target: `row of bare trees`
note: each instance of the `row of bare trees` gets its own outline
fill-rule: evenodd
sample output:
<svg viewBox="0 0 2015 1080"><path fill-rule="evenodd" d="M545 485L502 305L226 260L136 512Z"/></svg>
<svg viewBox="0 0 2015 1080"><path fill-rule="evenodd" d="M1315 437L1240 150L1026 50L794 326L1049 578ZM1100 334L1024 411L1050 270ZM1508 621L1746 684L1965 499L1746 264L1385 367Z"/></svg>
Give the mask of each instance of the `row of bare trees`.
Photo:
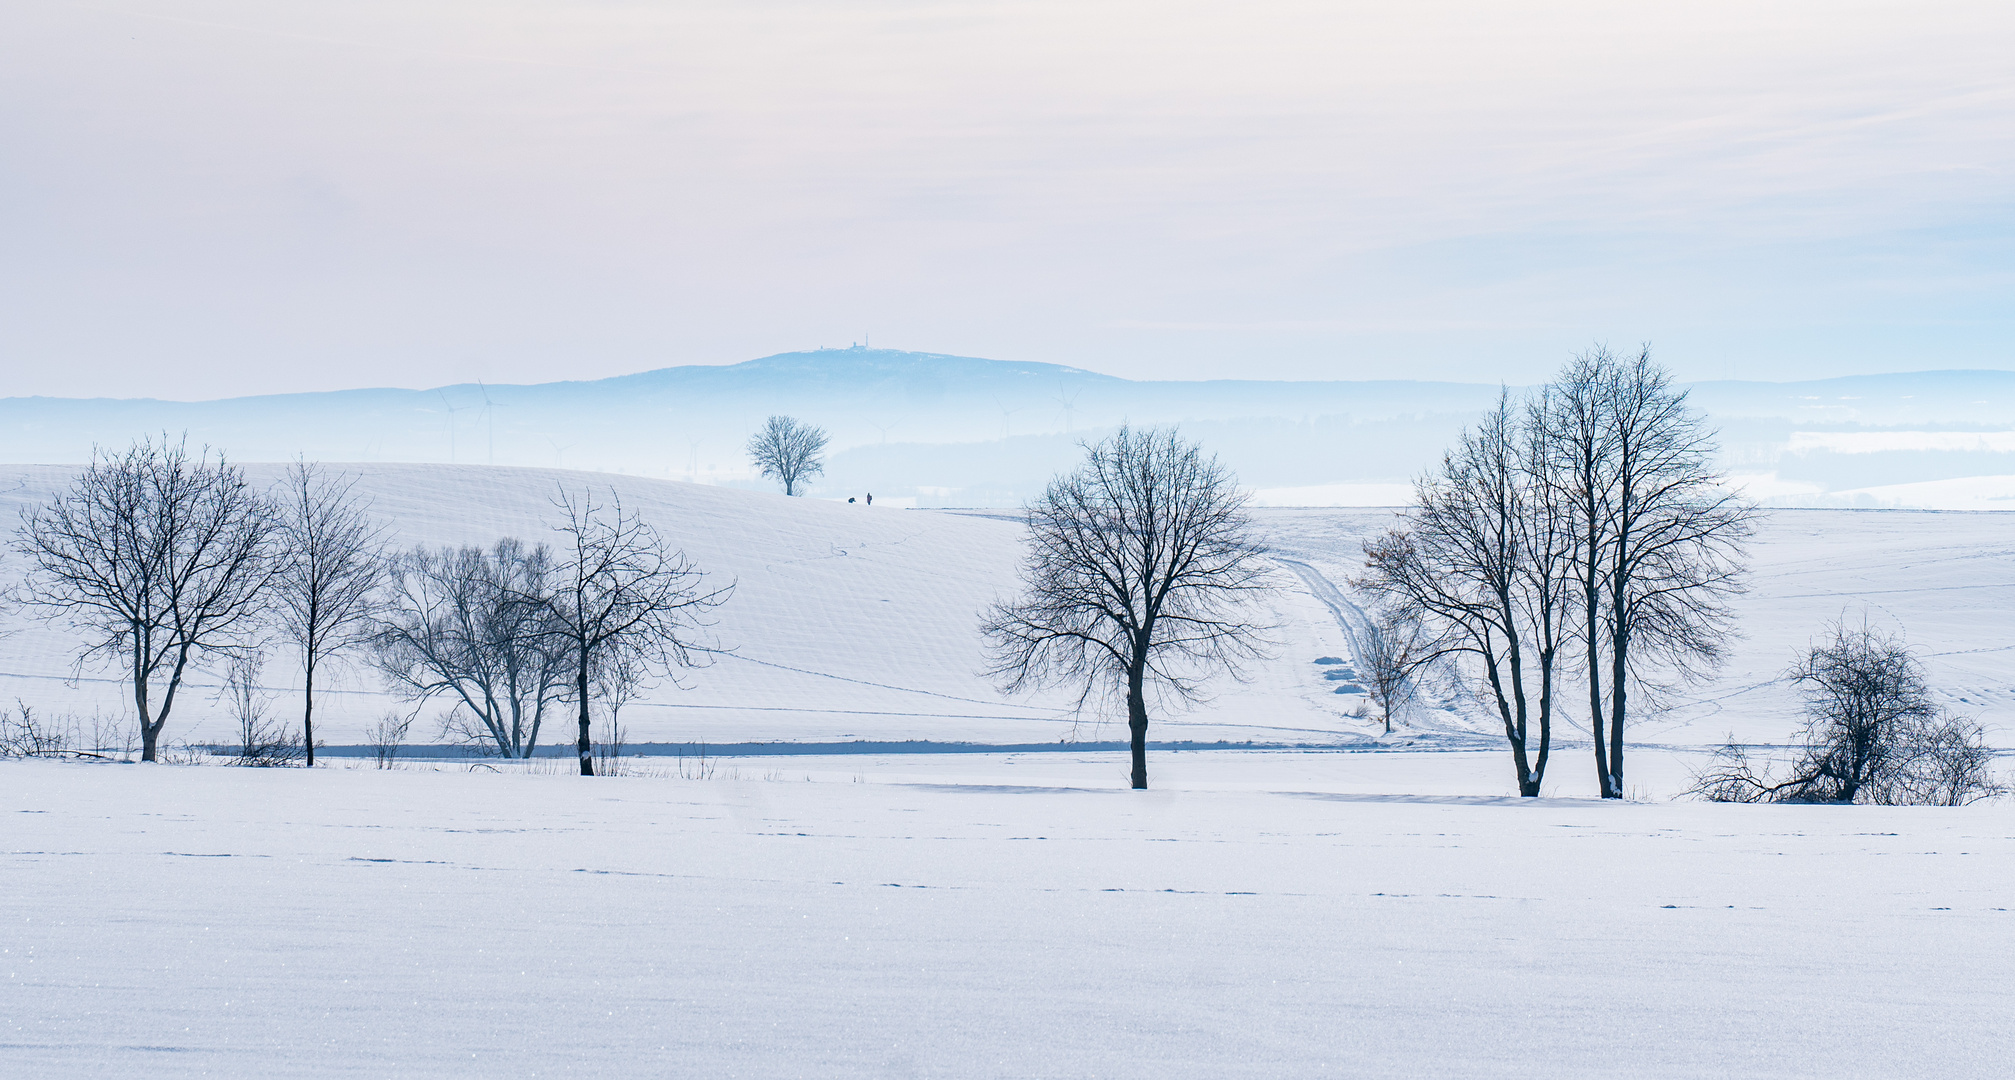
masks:
<svg viewBox="0 0 2015 1080"><path fill-rule="evenodd" d="M554 501L558 547L503 539L491 548L393 549L349 478L296 462L273 491L261 491L221 455L164 440L139 442L118 455L97 455L69 489L27 514L13 546L30 564L22 599L84 636L80 665L98 660L116 666L130 686L145 761L157 760L162 732L195 664L238 662L233 683L248 683L243 661L274 633L296 647L303 667L302 746L312 766L317 672L345 653L362 650L388 681L416 703L444 697L456 704L447 725L510 757L530 755L547 709L564 702L577 706L579 763L583 775L593 775L590 702L621 704L654 672L668 677L709 651L702 639L708 611L726 601L734 586L709 587L701 571L645 520L619 503L561 491Z"/></svg>
<svg viewBox="0 0 2015 1080"><path fill-rule="evenodd" d="M1519 400L1509 394L1421 480L1403 526L1366 545L1367 569L1357 583L1380 603L1352 635L1358 678L1386 725L1419 694L1426 671L1468 683L1502 722L1522 796L1541 793L1557 721L1584 707L1602 797L1624 797L1626 731L1633 709L1712 670L1733 633L1729 603L1739 592L1754 509L1727 489L1713 466L1713 434L1645 351L1619 358L1600 348L1575 358L1554 382ZM981 622L995 678L1007 693L1053 684L1072 689L1079 705L1124 708L1131 736L1131 786L1147 786L1146 737L1152 712L1201 700L1207 681L1267 652L1268 627L1252 606L1269 592L1265 558L1233 476L1172 429L1123 429L1091 445L1077 470L1058 476L1026 510L1028 533L1019 596L993 605ZM1720 801L1809 801L1961 804L2002 793L1980 725L1935 706L1920 663L1898 639L1840 624L1787 674L1806 694L1805 746L1781 779L1730 744L1697 780L1695 793Z"/></svg>
<svg viewBox="0 0 2015 1080"><path fill-rule="evenodd" d="M576 707L577 747L582 775L593 775L590 702L598 700L618 710L652 672L671 677L710 650L697 638L710 610L726 601L733 586L708 587L701 571L642 518L614 503L605 505L562 491L555 500L560 549L503 539L491 548L417 548L392 563L385 607L371 641L374 663L388 681L419 701L443 696L459 705L449 718L455 734L506 757L530 757L549 709L565 702Z"/></svg>
<svg viewBox="0 0 2015 1080"><path fill-rule="evenodd" d="M1624 797L1626 729L1636 697L1697 678L1720 661L1730 631L1728 601L1739 592L1754 508L1727 489L1713 463L1713 433L1645 350L1624 358L1598 348L1573 359L1552 383L1519 400L1506 392L1495 409L1416 483L1416 503L1404 526L1366 545L1367 569L1358 584L1380 599L1388 617L1420 628L1407 668L1449 662L1472 677L1505 729L1521 794L1538 795L1548 765L1556 721L1568 714L1570 693L1580 690L1592 739L1598 789L1605 798Z"/></svg>

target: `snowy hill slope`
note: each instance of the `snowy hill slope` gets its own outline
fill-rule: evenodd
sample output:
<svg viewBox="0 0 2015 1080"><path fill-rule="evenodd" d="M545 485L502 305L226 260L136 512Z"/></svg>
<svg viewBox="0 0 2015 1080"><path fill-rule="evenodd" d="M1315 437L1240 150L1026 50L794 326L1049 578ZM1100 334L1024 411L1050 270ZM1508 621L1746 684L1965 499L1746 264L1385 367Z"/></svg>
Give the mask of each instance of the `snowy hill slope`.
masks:
<svg viewBox="0 0 2015 1080"><path fill-rule="evenodd" d="M404 544L487 543L503 536L542 539L555 486L615 488L717 578L737 583L713 633L726 651L711 666L683 675L686 689L663 685L625 711L633 742L835 741L924 739L1021 744L1124 736L1121 725L1074 721L1059 698L1006 700L986 682L975 622L988 601L1012 591L1022 529L1011 513L883 509L668 481L542 469L425 465L353 465L359 484ZM1742 639L1721 677L1676 696L1669 711L1639 724L1639 739L1687 744L1712 743L1732 731L1747 740L1781 741L1795 722L1796 700L1777 678L1796 650L1840 614L1904 628L1925 653L1952 707L1982 716L2004 744L2015 731L2015 689L2005 675L2015 633L2015 514L1777 510L1758 537L1754 591L1742 601ZM1349 587L1363 539L1393 523L1390 510L1258 510L1280 567L1275 656L1192 713L1157 719L1155 739L1333 743L1363 741L1373 730L1320 657L1351 657L1343 625L1361 617ZM105 670L88 669L70 686L75 639L16 611L0 617L13 632L0 638L0 701L18 698L47 712L124 711L121 688ZM352 671L320 702L318 730L331 745L357 742L366 723L397 705L366 672ZM1460 744L1486 744L1497 737L1494 722L1471 704L1445 698L1413 715L1409 730ZM75 473L71 467L0 467L0 525L11 531L21 507L46 498ZM229 725L207 674L170 723L171 740L223 739ZM297 710L290 659L280 655L267 669L280 715ZM0 563L0 578L15 579L23 560L12 554ZM280 466L255 465L256 477L275 478ZM430 721L422 719L415 740L431 740ZM547 744L566 739L566 730L548 727Z"/></svg>
<svg viewBox="0 0 2015 1080"><path fill-rule="evenodd" d="M975 630L980 608L1011 587L1021 528L1007 517L892 510L673 482L556 471L465 466L353 466L377 512L393 522L401 544L488 543L506 535L542 539L555 486L617 487L624 501L654 521L716 579L737 583L713 633L728 653L683 677L690 690L664 686L628 710L626 718L636 741L947 739L1044 743L1094 732L1061 714L1056 701L1010 702L1000 697L979 674L984 662ZM63 633L15 614L15 632L0 642L0 694L59 711L120 710L119 686L108 679L64 686L76 642ZM1332 738L1346 726L1302 699L1329 694L1317 671L1269 668L1250 689L1270 707L1188 718L1192 726L1158 731L1163 738ZM355 673L327 701L326 741L356 742L363 725L394 705L365 673ZM46 497L74 472L63 466L0 469L0 520L11 529L21 506ZM1295 641L1317 642L1328 653L1343 648L1341 634L1319 606L1283 597ZM171 722L171 735L191 740L226 736L221 707L198 695ZM284 690L298 683L282 659L268 668L269 683ZM262 480L278 475L279 466L252 466ZM20 558L10 556L0 573L19 574ZM548 727L547 743L568 733Z"/></svg>

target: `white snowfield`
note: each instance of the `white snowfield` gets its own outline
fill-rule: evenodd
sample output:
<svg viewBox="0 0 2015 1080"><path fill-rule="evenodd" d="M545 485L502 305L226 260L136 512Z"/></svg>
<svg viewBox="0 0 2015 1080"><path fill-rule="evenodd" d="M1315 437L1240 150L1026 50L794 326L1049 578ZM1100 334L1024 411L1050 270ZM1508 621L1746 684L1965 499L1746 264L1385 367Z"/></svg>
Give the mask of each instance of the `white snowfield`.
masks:
<svg viewBox="0 0 2015 1080"><path fill-rule="evenodd" d="M0 1072L10 1077L1373 1077L1999 1078L2014 1060L2015 816L2006 802L1963 809L1642 804L1405 794L1462 780L1484 754L1210 753L1162 755L1158 790L1120 791L1110 762L1059 755L864 762L865 777L806 772L835 758L774 763L770 779L595 778L463 771L278 770L0 761ZM934 771L934 782L891 783L881 767ZM1265 791L1216 787L1225 776L1276 782Z"/></svg>
<svg viewBox="0 0 2015 1080"><path fill-rule="evenodd" d="M1124 738L1124 725L1073 716L1061 695L1006 699L986 680L976 620L985 604L1013 592L1022 532L1013 512L899 510L607 474L480 466L362 465L346 467L403 544L486 544L504 536L545 539L556 486L618 493L735 593L709 633L723 650L710 665L661 685L623 713L632 743L913 740L1016 744ZM1943 701L1984 721L1998 746L2015 742L2015 687L2005 675L2015 654L2015 513L1777 510L1764 517L1729 663L1711 682L1675 691L1660 710L1641 712L1632 736L1643 743L1701 747L1726 738L1782 743L1796 726L1797 699L1779 677L1796 652L1839 616L1903 630L1924 653ZM1194 710L1156 716L1152 739L1367 746L1376 731L1342 666L1314 662L1351 657L1343 624L1362 617L1349 585L1365 538L1394 524L1391 510L1262 508L1254 512L1279 565L1274 656ZM130 713L117 672L101 665L75 670L76 638L17 610L3 616L12 633L0 638L0 700L20 699L46 713ZM318 698L318 734L328 745L358 744L365 724L404 703L384 693L368 670L352 667ZM1501 745L1501 726L1474 703L1444 696L1410 715L1402 740L1471 748ZM177 705L165 736L172 742L226 741L233 730L210 674L199 674ZM67 484L75 466L0 468L0 524ZM266 669L277 714L297 712L299 674L283 652ZM1570 746L1562 746L1557 794L1587 794ZM1558 737L1567 745L1586 735L1577 710L1568 707ZM572 740L565 716L555 716L542 735L547 746ZM436 705L414 727L415 742L435 739ZM0 577L17 578L24 561L13 553L0 562ZM277 477L280 466L252 465L261 483Z"/></svg>

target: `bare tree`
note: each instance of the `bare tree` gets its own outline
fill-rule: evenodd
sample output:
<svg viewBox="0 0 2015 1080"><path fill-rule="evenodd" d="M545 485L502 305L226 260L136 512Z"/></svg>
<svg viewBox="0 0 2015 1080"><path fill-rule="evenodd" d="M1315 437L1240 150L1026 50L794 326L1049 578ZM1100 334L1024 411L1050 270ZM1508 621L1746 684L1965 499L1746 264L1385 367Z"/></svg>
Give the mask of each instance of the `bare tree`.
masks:
<svg viewBox="0 0 2015 1080"><path fill-rule="evenodd" d="M1878 633L1866 625L1851 631L1842 623L1835 626L1830 640L1814 646L1792 668L1787 676L1802 688L1806 715L1806 749L1792 782L1805 800L1854 802L1864 788L1881 789L1905 768L1913 734L1940 715L1920 664L1901 640Z"/></svg>
<svg viewBox="0 0 2015 1080"><path fill-rule="evenodd" d="M1754 767L1733 740L1696 779L1693 792L1715 802L1868 802L1896 805L1960 805L2003 793L1989 771L1991 756L1978 723L1949 715L1935 703L1921 663L1901 639L1863 626L1851 628L1842 620L1831 628L1830 637L1812 646L1786 675L1802 689L1805 702L1804 745L1787 778L1777 782Z"/></svg>
<svg viewBox="0 0 2015 1080"><path fill-rule="evenodd" d="M525 758L535 750L545 711L566 695L568 659L552 614L553 553L543 545L531 548L507 538L489 549L414 549L395 562L388 581L389 603L379 616L372 644L374 664L415 703L443 695L458 705L443 721L444 732L510 758Z"/></svg>
<svg viewBox="0 0 2015 1080"><path fill-rule="evenodd" d="M282 629L301 652L304 680L302 726L306 765L313 768L315 757L313 718L315 681L319 665L368 640L375 629L373 621L385 568L384 527L370 517L367 507L353 496L354 478L326 474L319 464L297 460L289 469L277 498L283 529L276 581Z"/></svg>
<svg viewBox="0 0 2015 1080"><path fill-rule="evenodd" d="M1731 629L1728 601L1739 592L1755 508L1728 490L1714 463L1714 433L1646 348L1623 360L1598 347L1572 361L1536 409L1546 431L1555 501L1567 512L1575 569L1599 790L1605 799L1624 796L1624 742L1632 690L1695 679L1721 662Z"/></svg>
<svg viewBox="0 0 2015 1080"><path fill-rule="evenodd" d="M158 744L190 664L207 653L228 652L244 644L261 613L259 601L272 576L275 516L270 503L250 486L241 471L207 449L192 458L184 444L141 442L113 457L100 452L68 491L27 514L14 546L31 564L23 595L47 617L63 620L88 638L79 665L95 658L116 662L130 681L145 761L156 761Z"/></svg>
<svg viewBox="0 0 2015 1080"><path fill-rule="evenodd" d="M612 491L609 504L597 504L587 492L575 498L562 488L553 501L560 515L553 528L563 536L562 557L549 603L553 615L552 632L565 646L578 712L578 753L581 776L594 776L591 710L595 676L649 667L663 671L694 666L697 654L708 650L696 640L710 610L727 601L734 585L706 589L702 571L637 515L626 511Z"/></svg>
<svg viewBox="0 0 2015 1080"><path fill-rule="evenodd" d="M1983 727L1972 718L1943 714L1917 731L1911 745L1907 768L1901 770L1889 802L1922 805L1957 806L2007 794L2009 789L1993 773L1994 751L1988 746Z"/></svg>
<svg viewBox="0 0 2015 1080"><path fill-rule="evenodd" d="M1352 633L1352 645L1366 693L1374 707L1378 709L1385 734L1391 735L1394 717L1418 700L1419 687L1416 677L1422 654L1422 630L1418 620L1398 611L1385 610L1374 613L1366 624Z"/></svg>
<svg viewBox="0 0 2015 1080"><path fill-rule="evenodd" d="M596 774L616 776L621 769L627 730L620 720L620 711L644 689L648 675L641 658L633 651L606 651L597 666L591 685L603 708L602 735L596 744Z"/></svg>
<svg viewBox="0 0 2015 1080"><path fill-rule="evenodd" d="M366 730L367 742L372 749L374 761L378 769L390 769L395 767L397 755L405 740L416 713L393 710L382 714L374 724Z"/></svg>
<svg viewBox="0 0 2015 1080"><path fill-rule="evenodd" d="M1604 563L1597 556L1611 534L1616 483L1616 434L1609 414L1616 360L1603 348L1575 355L1534 403L1533 420L1540 428L1548 466L1540 474L1551 490L1549 501L1561 511L1563 530L1570 542L1567 569L1583 655L1582 671L1588 696L1590 723L1599 790L1604 797L1621 797L1621 786L1613 782L1605 726L1607 700L1602 659L1605 650Z"/></svg>
<svg viewBox="0 0 2015 1080"><path fill-rule="evenodd" d="M302 742L270 715L272 699L259 682L266 657L263 648L249 645L228 656L222 695L237 724L236 764L261 767L289 765L303 754Z"/></svg>
<svg viewBox="0 0 2015 1080"><path fill-rule="evenodd" d="M780 480L787 496L799 495L805 482L823 472L823 452L829 441L826 431L788 416L774 415L768 418L763 429L751 437L747 445L747 453L760 470L760 475Z"/></svg>
<svg viewBox="0 0 2015 1080"><path fill-rule="evenodd" d="M1408 513L1405 527L1366 544L1366 572L1355 584L1380 597L1394 618L1419 624L1423 632L1413 656L1413 666L1446 661L1481 682L1505 730L1521 795L1538 796L1550 755L1560 653L1566 639L1564 566L1570 544L1549 487L1538 473L1546 461L1536 444L1542 433L1505 393L1495 410L1445 457L1439 469L1415 482L1417 507Z"/></svg>
<svg viewBox="0 0 2015 1080"><path fill-rule="evenodd" d="M1023 597L993 606L982 619L991 662L988 672L1010 694L1048 683L1075 686L1079 707L1108 694L1125 702L1131 738L1133 789L1147 787L1146 750L1150 697L1177 702L1200 700L1204 681L1215 673L1239 674L1240 661L1262 655L1267 627L1244 616L1244 609L1267 590L1262 548L1255 538L1233 475L1172 429L1122 429L1086 450L1086 460L1075 472L1052 479L1043 495L1026 509L1030 544L1022 565Z"/></svg>
<svg viewBox="0 0 2015 1080"><path fill-rule="evenodd" d="M17 697L15 710L0 709L0 758L55 756L79 752L77 725L72 717L38 718L33 708ZM99 756L86 751L86 756Z"/></svg>

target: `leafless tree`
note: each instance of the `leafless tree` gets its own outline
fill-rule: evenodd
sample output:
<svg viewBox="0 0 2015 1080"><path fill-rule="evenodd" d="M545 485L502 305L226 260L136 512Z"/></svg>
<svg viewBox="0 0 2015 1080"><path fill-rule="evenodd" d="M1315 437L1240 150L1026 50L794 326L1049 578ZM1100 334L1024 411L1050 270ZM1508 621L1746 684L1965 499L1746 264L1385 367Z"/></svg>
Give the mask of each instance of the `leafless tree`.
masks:
<svg viewBox="0 0 2015 1080"><path fill-rule="evenodd" d="M562 537L561 559L550 596L553 633L563 644L573 683L572 694L578 709L578 753L581 776L594 776L591 709L596 674L608 679L627 668L632 676L645 667L663 671L694 666L697 657L710 650L698 641L710 610L727 601L734 585L707 588L702 571L639 516L624 509L612 491L608 504L596 503L590 494L570 495L563 487L553 501L560 514L553 527Z"/></svg>
<svg viewBox="0 0 2015 1080"><path fill-rule="evenodd" d="M1806 715L1806 749L1792 782L1804 799L1853 803L1866 787L1876 794L1905 768L1914 734L1939 716L1921 665L1901 640L1880 633L1865 625L1851 631L1844 623L1834 626L1831 639L1814 646L1792 668L1787 676L1802 688Z"/></svg>
<svg viewBox="0 0 2015 1080"><path fill-rule="evenodd" d="M17 697L15 710L0 709L0 758L56 756L76 752L77 733L74 720L62 717L52 718L38 717L34 709Z"/></svg>
<svg viewBox="0 0 2015 1080"><path fill-rule="evenodd" d="M606 651L592 678L592 688L603 709L601 736L596 742L596 775L616 775L621 770L627 730L620 718L621 710L645 688L648 676L641 657L631 651Z"/></svg>
<svg viewBox="0 0 2015 1080"><path fill-rule="evenodd" d="M443 721L444 732L511 758L527 758L535 751L544 712L566 695L568 661L552 611L553 558L550 549L506 538L487 551L474 547L413 550L395 561L388 582L389 602L378 618L372 642L374 664L415 703L445 696L459 706Z"/></svg>
<svg viewBox="0 0 2015 1080"><path fill-rule="evenodd" d="M1398 611L1376 611L1366 624L1352 633L1353 650L1358 663L1358 673L1373 706L1378 710L1385 734L1391 735L1394 717L1412 705L1419 698L1419 685L1416 678L1422 655L1422 630L1418 620Z"/></svg>
<svg viewBox="0 0 2015 1080"><path fill-rule="evenodd" d="M1693 792L1715 802L1868 802L1895 805L1960 805L2003 793L1990 771L1991 756L1978 723L1948 714L1935 703L1921 663L1902 640L1866 626L1849 627L1844 620L1832 626L1829 637L1811 647L1786 675L1802 689L1806 715L1800 755L1783 781L1756 769L1733 740L1695 780Z"/></svg>
<svg viewBox="0 0 2015 1080"><path fill-rule="evenodd" d="M353 495L354 478L327 474L319 464L298 460L291 466L277 494L282 529L276 581L281 628L300 651L304 671L303 738L306 765L313 768L315 756L313 717L316 674L322 663L366 642L374 631L373 617L379 601L378 588L385 574L384 527L370 516L367 507Z"/></svg>
<svg viewBox="0 0 2015 1080"><path fill-rule="evenodd" d="M377 769L390 769L395 767L396 756L405 740L416 713L393 710L385 713L366 731L367 741L372 750Z"/></svg>
<svg viewBox="0 0 2015 1080"><path fill-rule="evenodd" d="M266 654L260 646L250 646L236 651L228 657L222 696L237 725L236 764L261 767L289 765L302 756L303 743L270 715L271 697L260 684Z"/></svg>
<svg viewBox="0 0 2015 1080"><path fill-rule="evenodd" d="M1200 700L1205 681L1214 674L1240 675L1240 662L1263 654L1267 626L1248 617L1245 610L1268 589L1262 547L1256 540L1233 475L1171 429L1122 429L1103 441L1086 447L1086 460L1075 472L1057 477L1026 511L1030 546L1021 566L1023 596L991 607L982 621L991 661L988 673L1010 694L1048 683L1074 686L1080 708L1107 695L1124 701L1131 735L1132 788L1147 787L1146 750L1150 698L1178 702Z"/></svg>
<svg viewBox="0 0 2015 1080"><path fill-rule="evenodd" d="M751 437L747 445L747 453L760 470L760 475L780 480L787 496L799 495L805 482L823 472L823 452L830 439L823 429L809 425L789 416L773 415L768 418L763 429Z"/></svg>
<svg viewBox="0 0 2015 1080"><path fill-rule="evenodd" d="M249 485L241 471L207 449L192 457L183 443L171 443L143 441L116 455L98 454L68 491L28 513L14 544L31 565L22 595L46 616L64 621L88 638L79 665L95 658L117 663L131 683L144 761L156 761L159 739L191 663L209 653L228 652L244 644L261 614L260 600L274 573L275 514L270 503Z"/></svg>
<svg viewBox="0 0 2015 1080"><path fill-rule="evenodd" d="M1540 475L1550 488L1550 500L1561 512L1563 529L1570 542L1567 569L1583 655L1582 672L1588 696L1591 733L1600 791L1605 797L1620 797L1620 785L1613 783L1605 729L1607 696L1604 691L1604 563L1594 554L1602 550L1611 532L1616 483L1616 433L1610 417L1610 390L1615 374L1615 358L1600 347L1575 356L1534 402L1533 420L1543 430L1540 440L1549 461Z"/></svg>
<svg viewBox="0 0 2015 1080"><path fill-rule="evenodd" d="M1624 743L1632 690L1695 679L1719 663L1732 630L1728 601L1739 592L1755 508L1725 488L1724 478L1714 465L1714 433L1646 349L1625 360L1599 347L1574 359L1536 405L1536 421L1544 430L1552 499L1566 514L1577 600L1599 789L1604 798L1622 798L1624 788Z"/></svg>
<svg viewBox="0 0 2015 1080"><path fill-rule="evenodd" d="M1899 804L1957 806L2007 794L2009 789L1993 772L1994 751L1987 745L1984 729L1976 720L1944 713L1915 733L1906 768L1899 771L1898 780L1886 801Z"/></svg>
<svg viewBox="0 0 2015 1080"><path fill-rule="evenodd" d="M1506 393L1492 413L1447 454L1438 470L1416 481L1416 505L1403 527L1366 544L1366 571L1355 584L1379 597L1393 617L1418 624L1423 632L1414 653L1414 666L1447 661L1481 682L1505 729L1521 795L1539 795L1550 755L1567 603L1564 569L1572 546L1543 475L1542 432Z"/></svg>

